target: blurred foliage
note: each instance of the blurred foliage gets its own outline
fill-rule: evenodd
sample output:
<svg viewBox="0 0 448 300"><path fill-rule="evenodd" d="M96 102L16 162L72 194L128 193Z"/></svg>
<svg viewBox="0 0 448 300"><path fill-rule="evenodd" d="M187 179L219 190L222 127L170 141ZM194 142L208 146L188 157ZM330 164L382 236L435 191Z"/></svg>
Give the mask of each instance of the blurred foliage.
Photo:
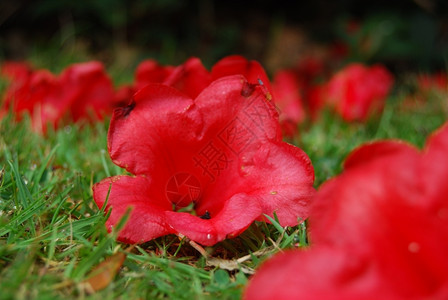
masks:
<svg viewBox="0 0 448 300"><path fill-rule="evenodd" d="M398 71L413 69L426 70L444 66L445 61L448 57L448 40L441 38L438 28L436 20L428 15L421 13L416 13L405 16L388 12L377 14L367 17L362 23L353 19L343 18L339 21L336 32L339 37L348 45L349 57L351 61L380 62L387 63L393 66Z"/></svg>
<svg viewBox="0 0 448 300"><path fill-rule="evenodd" d="M369 62L385 62L393 69L431 70L445 68L445 62L448 56L448 2L444 0L404 0L388 1L384 0L367 2L351 0L328 1L324 0L306 1L284 1L262 0L255 2L204 0L177 1L173 0L101 0L93 1L71 0L1 0L0 5L0 59L24 59L45 47L56 49L68 48L77 51L80 44L97 58L107 63L120 59L127 65L151 56L165 64L180 64L189 56L199 56L208 67L223 56L237 53L264 62L273 46L275 27L300 28L314 42L328 45L341 40L349 46L349 60ZM348 30L353 24L357 24L358 30Z"/></svg>

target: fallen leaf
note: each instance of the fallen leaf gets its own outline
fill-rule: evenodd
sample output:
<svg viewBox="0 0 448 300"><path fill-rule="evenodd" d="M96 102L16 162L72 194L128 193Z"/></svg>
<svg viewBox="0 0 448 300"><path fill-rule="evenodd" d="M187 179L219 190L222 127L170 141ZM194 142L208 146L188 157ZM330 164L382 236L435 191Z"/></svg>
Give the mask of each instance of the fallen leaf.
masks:
<svg viewBox="0 0 448 300"><path fill-rule="evenodd" d="M88 278L82 284L86 286L86 290L91 293L101 290L105 288L110 284L121 267L126 257L126 254L122 252L117 252L117 253L107 258L99 264L89 273Z"/></svg>

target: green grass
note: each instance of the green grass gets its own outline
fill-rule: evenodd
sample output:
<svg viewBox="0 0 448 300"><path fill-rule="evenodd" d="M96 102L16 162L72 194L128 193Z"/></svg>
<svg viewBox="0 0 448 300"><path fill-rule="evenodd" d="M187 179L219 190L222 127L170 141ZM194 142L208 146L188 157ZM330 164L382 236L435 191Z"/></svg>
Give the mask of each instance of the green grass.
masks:
<svg viewBox="0 0 448 300"><path fill-rule="evenodd" d="M272 218L272 224L255 223L239 237L205 249L210 259L203 256L187 242L173 236L166 236L130 249L128 245L117 242L115 232L107 233L104 224L107 217L97 207L92 198L92 185L108 176L126 173L111 162L106 149L106 141L108 121L91 125L71 125L56 131L51 131L44 137L31 132L28 119L15 123L10 115L6 115L0 122L0 299L239 299L251 272L259 266L263 260L282 249L307 245L306 222L294 228L283 228ZM404 102L405 91L398 86L380 117L365 124L357 123L348 124L330 113L326 113L318 122L303 125L299 136L295 141L310 157L315 168L317 189L325 180L341 172L341 164L346 156L354 147L371 140L389 138L400 138L421 147L429 134L447 119L447 100L439 95L433 95L424 103L417 101ZM125 261L112 282L103 290L92 293L84 283L92 269L107 258L119 252L127 253Z"/></svg>

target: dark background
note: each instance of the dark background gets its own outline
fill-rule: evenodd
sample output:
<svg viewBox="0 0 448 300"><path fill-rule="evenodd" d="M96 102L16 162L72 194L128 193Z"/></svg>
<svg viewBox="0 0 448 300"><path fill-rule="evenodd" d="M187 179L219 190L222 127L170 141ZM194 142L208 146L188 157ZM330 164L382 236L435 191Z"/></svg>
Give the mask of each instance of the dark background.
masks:
<svg viewBox="0 0 448 300"><path fill-rule="evenodd" d="M208 67L225 55L240 54L263 63L270 71L290 65L305 55L328 51L329 47L344 45L348 60L368 63L383 62L394 72L407 71L429 71L445 69L448 56L448 0L424 0L360 1L353 0L331 1L318 0L308 1L239 1L235 0L219 1L196 0L192 1L158 0L135 1L115 0L0 0L0 60L11 59L24 59L47 52L54 56L68 50L88 52L91 57L101 60L107 64L118 63L134 65L145 58L153 57L164 63L177 64L192 56L199 56Z"/></svg>

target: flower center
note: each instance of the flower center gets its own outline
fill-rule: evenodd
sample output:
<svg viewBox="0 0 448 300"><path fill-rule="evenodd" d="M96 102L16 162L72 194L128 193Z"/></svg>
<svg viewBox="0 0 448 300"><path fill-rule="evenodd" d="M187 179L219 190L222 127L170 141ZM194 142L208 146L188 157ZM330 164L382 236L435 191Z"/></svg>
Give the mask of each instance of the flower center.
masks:
<svg viewBox="0 0 448 300"><path fill-rule="evenodd" d="M185 208L191 205L191 209L194 209L194 205L200 198L202 193L200 181L193 175L188 173L182 173L176 174L169 179L166 188L166 195L169 201L172 202L176 209L179 208Z"/></svg>

